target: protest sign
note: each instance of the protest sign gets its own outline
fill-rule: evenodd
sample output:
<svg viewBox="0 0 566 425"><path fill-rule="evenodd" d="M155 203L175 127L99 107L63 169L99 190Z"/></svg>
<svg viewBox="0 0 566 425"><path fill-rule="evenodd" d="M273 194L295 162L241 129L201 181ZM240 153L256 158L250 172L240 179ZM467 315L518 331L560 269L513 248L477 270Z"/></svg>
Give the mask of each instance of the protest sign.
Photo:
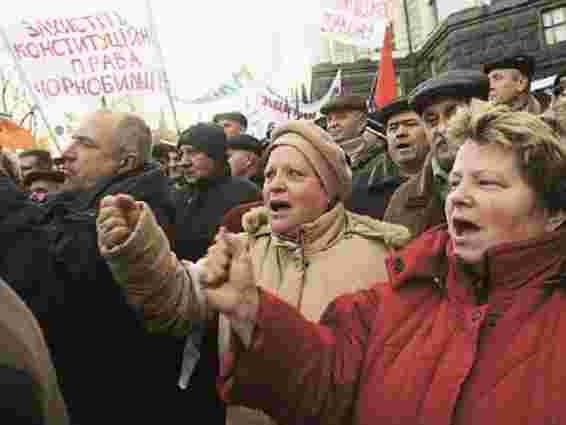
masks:
<svg viewBox="0 0 566 425"><path fill-rule="evenodd" d="M359 47L374 49L381 47L387 22L391 20L392 10L398 0L324 0L322 10L322 14L320 28L322 33L328 38Z"/></svg>
<svg viewBox="0 0 566 425"><path fill-rule="evenodd" d="M156 51L146 17L142 16L133 17L117 10L108 10L99 12L49 18L39 18L23 19L17 23L6 27L5 31L15 58L21 65L31 83L33 90L47 100L63 96L109 96L114 95L158 93L164 91L164 74L155 57Z"/></svg>

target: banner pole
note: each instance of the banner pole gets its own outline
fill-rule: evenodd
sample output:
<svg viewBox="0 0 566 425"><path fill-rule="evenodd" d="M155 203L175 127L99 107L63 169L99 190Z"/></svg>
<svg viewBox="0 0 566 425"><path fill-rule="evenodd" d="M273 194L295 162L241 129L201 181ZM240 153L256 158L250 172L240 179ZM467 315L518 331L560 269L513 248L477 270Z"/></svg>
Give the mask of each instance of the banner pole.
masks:
<svg viewBox="0 0 566 425"><path fill-rule="evenodd" d="M20 79L27 88L36 108L39 112L48 132L56 147L58 152L62 155L63 153L60 147L55 134L48 121L44 111L41 105L42 105L41 101L37 94L34 90L24 70L13 49L3 25L0 24L0 35L13 60Z"/></svg>
<svg viewBox="0 0 566 425"><path fill-rule="evenodd" d="M153 13L151 5L151 0L146 0L146 4L147 8L151 37L155 45L156 52L157 52L162 69L165 87L178 136L181 132L178 120L170 83L165 66L165 62L163 54L160 43L157 36L157 32L155 24L154 19Z"/></svg>

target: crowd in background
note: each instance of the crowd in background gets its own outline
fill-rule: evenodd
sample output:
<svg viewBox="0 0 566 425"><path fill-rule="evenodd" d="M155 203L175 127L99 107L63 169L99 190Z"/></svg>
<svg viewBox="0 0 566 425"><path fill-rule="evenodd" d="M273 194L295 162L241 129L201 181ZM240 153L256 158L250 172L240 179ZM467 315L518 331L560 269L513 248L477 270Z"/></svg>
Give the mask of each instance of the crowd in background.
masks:
<svg viewBox="0 0 566 425"><path fill-rule="evenodd" d="M566 369L559 360L566 350L566 322L563 317L566 234L566 71L555 78L552 104L543 107L529 91L535 64L530 56L516 55L474 70L451 70L422 82L410 93L375 111L369 110L366 97L338 96L322 107L323 121L296 120L274 127L262 141L246 133L247 118L238 111L217 114L212 121L193 124L179 134L152 132L140 116L99 110L84 116L67 149L56 159L44 150L28 150L15 155L3 151L0 163L0 278L0 293L6 314L0 314L0 386L8 396L0 404L0 420L17 424L169 423L196 420L221 425L316 423L325 424L383 424L560 423L565 420Z"/></svg>

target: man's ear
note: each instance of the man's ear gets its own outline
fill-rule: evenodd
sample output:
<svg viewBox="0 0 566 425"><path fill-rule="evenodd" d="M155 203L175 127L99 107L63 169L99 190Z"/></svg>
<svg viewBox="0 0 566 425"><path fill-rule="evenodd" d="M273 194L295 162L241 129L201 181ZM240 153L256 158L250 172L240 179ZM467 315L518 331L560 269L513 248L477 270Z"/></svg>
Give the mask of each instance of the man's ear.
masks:
<svg viewBox="0 0 566 425"><path fill-rule="evenodd" d="M564 210L560 210L553 213L548 218L547 226L547 231L554 231L558 229L566 220L566 211Z"/></svg>
<svg viewBox="0 0 566 425"><path fill-rule="evenodd" d="M137 168L137 155L133 153L129 153L126 157L122 158L119 163L118 172L118 174L124 174Z"/></svg>
<svg viewBox="0 0 566 425"><path fill-rule="evenodd" d="M521 93L528 93L529 91L529 81L527 77L521 74L519 81L519 85Z"/></svg>

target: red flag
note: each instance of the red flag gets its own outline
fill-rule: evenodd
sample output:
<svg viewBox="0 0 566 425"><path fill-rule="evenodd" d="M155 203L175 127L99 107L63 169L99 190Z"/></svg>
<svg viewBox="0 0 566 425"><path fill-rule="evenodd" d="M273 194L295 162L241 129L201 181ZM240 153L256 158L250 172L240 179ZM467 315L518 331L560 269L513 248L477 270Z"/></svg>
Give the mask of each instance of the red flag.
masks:
<svg viewBox="0 0 566 425"><path fill-rule="evenodd" d="M396 76L392 53L392 35L391 26L388 25L385 32L383 46L381 52L381 59L379 64L377 82L374 89L373 102L376 109L379 109L393 101L396 97L397 92L396 87Z"/></svg>

